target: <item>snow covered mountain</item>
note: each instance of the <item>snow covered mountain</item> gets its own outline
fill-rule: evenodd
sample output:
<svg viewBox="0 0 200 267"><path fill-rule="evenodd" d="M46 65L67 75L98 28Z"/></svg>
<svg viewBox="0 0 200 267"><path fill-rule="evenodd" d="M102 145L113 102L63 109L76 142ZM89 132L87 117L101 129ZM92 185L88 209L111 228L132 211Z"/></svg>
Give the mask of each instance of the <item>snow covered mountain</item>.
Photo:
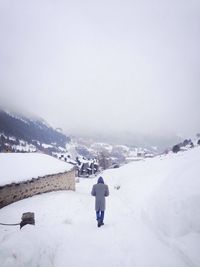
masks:
<svg viewBox="0 0 200 267"><path fill-rule="evenodd" d="M68 266L85 267L91 266L102 267L130 267L135 266L148 267L152 266L171 267L198 267L200 262L199 250L200 246L200 181L199 177L200 169L200 147L195 147L184 152L173 153L127 164L118 169L110 169L101 174L110 190L110 195L106 201L107 206L104 221L105 225L100 228L97 227L94 209L94 199L90 194L92 186L97 179L81 179L76 185L76 191L54 192L35 196L31 198L19 201L0 210L0 222L9 223L20 222L22 213L30 211L35 213L36 226L26 225L20 231L18 226L0 226L0 267L32 267L37 266L60 267Z"/></svg>
<svg viewBox="0 0 200 267"><path fill-rule="evenodd" d="M66 143L68 143L71 139L59 131L54 129L46 123L43 119L39 118L28 118L24 116L6 111L0 110L0 152L5 150L17 152L17 151L28 152L32 152L37 150L45 152L49 154L54 151L59 151L65 148Z"/></svg>
<svg viewBox="0 0 200 267"><path fill-rule="evenodd" d="M89 138L71 137L65 135L60 128L54 129L49 125L43 119L34 117L29 118L9 111L0 110L0 151L21 152L33 152L38 151L46 153L50 155L56 156L61 159L76 164L76 158L82 159L84 160L94 158L98 159L102 168L106 169L110 167L116 167L133 160L138 160L146 157L150 157L156 154L156 149L155 151L140 147L136 147L116 144L110 144L106 142L101 142L95 141Z"/></svg>

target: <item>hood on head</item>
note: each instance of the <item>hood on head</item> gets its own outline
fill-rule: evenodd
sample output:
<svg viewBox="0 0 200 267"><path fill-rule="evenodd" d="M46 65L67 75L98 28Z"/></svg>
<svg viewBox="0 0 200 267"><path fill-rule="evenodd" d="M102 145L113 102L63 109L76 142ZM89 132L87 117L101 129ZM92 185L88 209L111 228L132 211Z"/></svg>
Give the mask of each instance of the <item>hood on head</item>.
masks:
<svg viewBox="0 0 200 267"><path fill-rule="evenodd" d="M104 184L104 181L102 177L99 177L98 180L97 184L98 183L99 184L100 183Z"/></svg>

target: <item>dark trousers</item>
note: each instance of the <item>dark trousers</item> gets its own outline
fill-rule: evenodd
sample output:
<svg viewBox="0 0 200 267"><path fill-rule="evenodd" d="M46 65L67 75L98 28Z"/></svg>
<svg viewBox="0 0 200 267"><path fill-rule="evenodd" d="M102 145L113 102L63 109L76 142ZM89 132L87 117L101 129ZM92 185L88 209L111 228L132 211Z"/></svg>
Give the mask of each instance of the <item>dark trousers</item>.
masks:
<svg viewBox="0 0 200 267"><path fill-rule="evenodd" d="M96 211L96 217L98 221L99 219L102 223L104 219L104 211L98 210L100 211Z"/></svg>

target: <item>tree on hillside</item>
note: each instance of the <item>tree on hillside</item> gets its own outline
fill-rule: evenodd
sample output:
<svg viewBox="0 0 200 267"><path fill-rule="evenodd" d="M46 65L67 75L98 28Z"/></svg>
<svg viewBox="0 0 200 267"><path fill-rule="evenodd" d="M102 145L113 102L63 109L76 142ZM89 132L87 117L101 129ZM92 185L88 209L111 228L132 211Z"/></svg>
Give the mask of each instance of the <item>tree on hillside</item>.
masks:
<svg viewBox="0 0 200 267"><path fill-rule="evenodd" d="M190 144L191 140L189 140L185 139L183 142L183 146L188 146L186 145Z"/></svg>
<svg viewBox="0 0 200 267"><path fill-rule="evenodd" d="M110 167L111 163L111 162L110 158L109 158L107 153L104 151L105 152L101 151L103 152L99 152L98 159L99 164L104 170Z"/></svg>
<svg viewBox="0 0 200 267"><path fill-rule="evenodd" d="M178 145L174 145L172 149L173 153L176 153L180 151L180 146Z"/></svg>

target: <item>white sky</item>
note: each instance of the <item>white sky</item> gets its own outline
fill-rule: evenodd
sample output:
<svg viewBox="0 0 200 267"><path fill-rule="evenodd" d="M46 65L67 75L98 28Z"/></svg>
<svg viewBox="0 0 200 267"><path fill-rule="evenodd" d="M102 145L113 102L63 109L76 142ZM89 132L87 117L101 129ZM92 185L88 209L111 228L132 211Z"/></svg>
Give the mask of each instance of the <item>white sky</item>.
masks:
<svg viewBox="0 0 200 267"><path fill-rule="evenodd" d="M69 132L114 131L137 131L147 133L176 132L192 133L200 131L199 115L200 107L199 103L200 92L199 88L200 80L200 1L196 0L134 0L78 1L56 0L20 0L16 1L6 0L0 0L0 104L19 108L28 112L32 112L42 117L55 127L61 127Z"/></svg>

